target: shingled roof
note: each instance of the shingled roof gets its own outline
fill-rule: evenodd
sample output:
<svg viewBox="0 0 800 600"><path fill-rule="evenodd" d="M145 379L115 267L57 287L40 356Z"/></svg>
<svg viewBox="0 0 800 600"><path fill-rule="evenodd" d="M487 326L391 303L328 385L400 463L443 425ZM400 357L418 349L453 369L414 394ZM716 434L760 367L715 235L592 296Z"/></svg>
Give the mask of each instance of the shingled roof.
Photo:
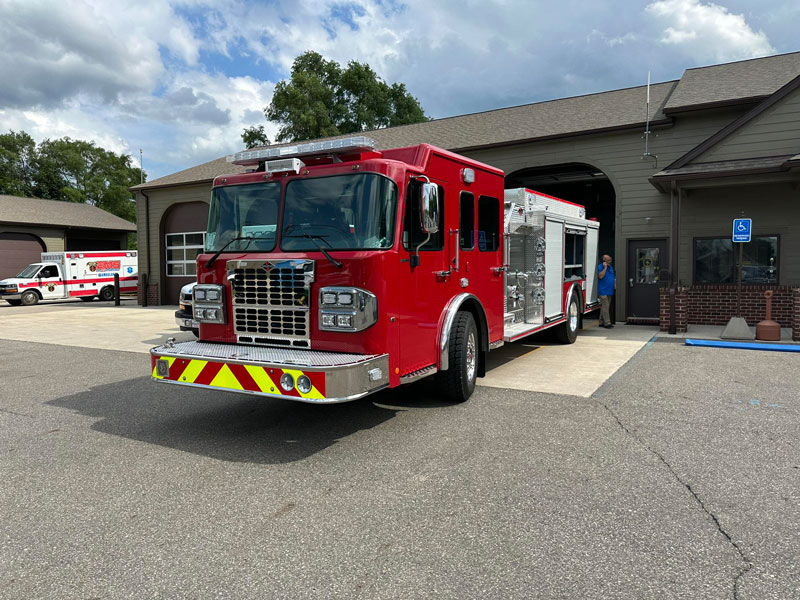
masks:
<svg viewBox="0 0 800 600"><path fill-rule="evenodd" d="M98 229L131 232L136 232L136 225L128 221L99 208L87 204L3 195L0 195L0 223L12 223L17 224L66 228Z"/></svg>
<svg viewBox="0 0 800 600"><path fill-rule="evenodd" d="M664 107L667 114L684 110L698 109L719 104L728 104L760 100L772 94L800 74L800 52L786 54L697 68L687 69Z"/></svg>
<svg viewBox="0 0 800 600"><path fill-rule="evenodd" d="M362 134L376 140L380 149L408 146L426 142L455 152L583 134L639 127L645 124L646 85L630 88L529 104L434 120L421 123L369 131ZM680 80L651 85L650 121L655 125L671 123L670 110L684 109L690 105L701 106L764 98L775 92L800 72L800 52L687 70ZM221 158L130 188L134 191L206 182L221 174L239 172L244 169Z"/></svg>

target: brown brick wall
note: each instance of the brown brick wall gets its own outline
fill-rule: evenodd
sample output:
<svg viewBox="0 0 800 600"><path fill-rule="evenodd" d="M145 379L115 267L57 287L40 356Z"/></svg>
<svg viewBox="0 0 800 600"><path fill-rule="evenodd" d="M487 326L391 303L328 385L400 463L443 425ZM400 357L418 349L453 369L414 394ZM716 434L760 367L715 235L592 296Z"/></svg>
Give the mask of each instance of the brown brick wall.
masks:
<svg viewBox="0 0 800 600"><path fill-rule="evenodd" d="M157 283L147 285L147 295L148 305L152 306L156 306L160 305L159 287ZM143 305L144 286L141 279L140 279L137 292L137 302L139 305Z"/></svg>
<svg viewBox="0 0 800 600"><path fill-rule="evenodd" d="M687 323L724 326L736 314L737 298L737 287L733 285L696 285L688 288L689 311ZM771 289L774 293L772 300L772 319L776 321L783 327L791 327L794 309L792 288L788 286L748 285L742 287L741 314L751 327L766 318L766 300L763 292Z"/></svg>
<svg viewBox="0 0 800 600"><path fill-rule="evenodd" d="M689 312L687 287L678 287L675 292L675 308L676 330L679 334L687 331L688 319ZM670 288L660 288L660 327L661 331L668 331L670 322Z"/></svg>
<svg viewBox="0 0 800 600"><path fill-rule="evenodd" d="M690 287L677 288L676 293L676 320L680 331L685 331L685 326L689 324L716 325L725 326L736 312L737 296L737 286L725 285L697 285ZM774 292L772 303L772 318L785 328L792 328L796 337L800 340L800 289L787 286L749 285L742 288L741 312L748 324L753 326L766 318L766 300L763 293L768 289ZM660 292L660 329L667 332L669 325L669 288L662 288Z"/></svg>
<svg viewBox="0 0 800 600"><path fill-rule="evenodd" d="M800 341L800 288L795 288L793 291L793 301L794 309L792 325L792 339L795 341Z"/></svg>

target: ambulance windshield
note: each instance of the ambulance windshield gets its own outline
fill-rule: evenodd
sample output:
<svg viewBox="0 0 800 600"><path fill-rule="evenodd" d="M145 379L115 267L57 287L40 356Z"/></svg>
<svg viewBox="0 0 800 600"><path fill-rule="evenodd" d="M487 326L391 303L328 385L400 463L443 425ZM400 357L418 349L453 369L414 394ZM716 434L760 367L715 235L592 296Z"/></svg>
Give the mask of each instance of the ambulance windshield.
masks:
<svg viewBox="0 0 800 600"><path fill-rule="evenodd" d="M397 204L397 187L392 180L374 173L360 173L289 181L286 189L281 237L281 249L287 251L348 250L387 249L393 246L395 219Z"/></svg>
<svg viewBox="0 0 800 600"><path fill-rule="evenodd" d="M36 263L27 266L16 276L17 278L28 279L33 278L42 266L42 263Z"/></svg>
<svg viewBox="0 0 800 600"><path fill-rule="evenodd" d="M281 186L279 182L262 183L215 188L212 192L205 248L206 252L215 252L225 247L225 251L243 251L268 252L274 249L276 241L278 208L280 202Z"/></svg>

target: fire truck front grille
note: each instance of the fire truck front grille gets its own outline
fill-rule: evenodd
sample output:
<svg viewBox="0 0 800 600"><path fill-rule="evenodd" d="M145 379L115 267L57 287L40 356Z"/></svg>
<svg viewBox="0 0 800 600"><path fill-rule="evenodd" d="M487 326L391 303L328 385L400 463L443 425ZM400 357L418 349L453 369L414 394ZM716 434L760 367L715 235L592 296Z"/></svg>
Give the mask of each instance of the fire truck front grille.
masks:
<svg viewBox="0 0 800 600"><path fill-rule="evenodd" d="M233 292L233 310L234 330L240 342L279 346L310 347L310 284L313 277L313 265L309 268L310 261L241 264L241 260L239 265L229 271Z"/></svg>

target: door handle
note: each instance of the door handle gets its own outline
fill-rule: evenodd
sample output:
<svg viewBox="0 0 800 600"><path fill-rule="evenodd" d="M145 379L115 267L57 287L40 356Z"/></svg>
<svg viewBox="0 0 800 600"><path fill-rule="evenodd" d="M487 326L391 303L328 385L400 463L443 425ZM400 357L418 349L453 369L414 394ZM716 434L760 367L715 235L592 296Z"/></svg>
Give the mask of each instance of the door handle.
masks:
<svg viewBox="0 0 800 600"><path fill-rule="evenodd" d="M631 287L632 288L634 284L634 278L632 277L630 278L629 279L629 287Z"/></svg>

